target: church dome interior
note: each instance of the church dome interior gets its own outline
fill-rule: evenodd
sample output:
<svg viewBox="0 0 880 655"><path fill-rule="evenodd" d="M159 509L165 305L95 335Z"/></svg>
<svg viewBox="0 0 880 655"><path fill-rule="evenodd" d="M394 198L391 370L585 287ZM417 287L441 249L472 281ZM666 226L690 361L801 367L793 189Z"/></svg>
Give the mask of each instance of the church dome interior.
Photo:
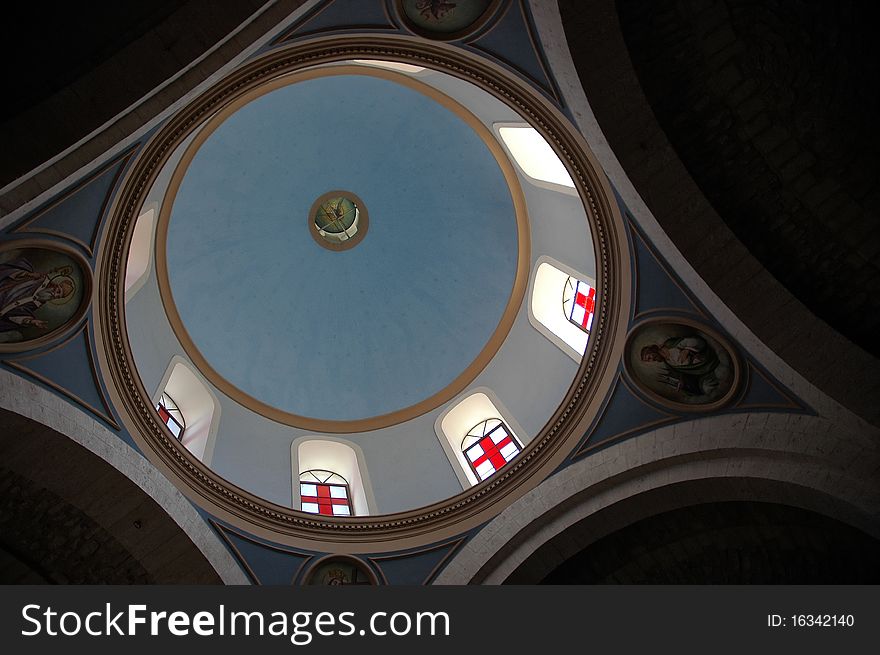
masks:
<svg viewBox="0 0 880 655"><path fill-rule="evenodd" d="M15 7L19 36L1 43L14 92L0 113L0 450L0 580L13 583L335 585L876 583L880 574L880 363L877 350L876 85L878 58L870 38L877 8L846 0L830 5L713 0L641 3L630 0L241 0L173 0L124 6L101 0L88 12Z"/></svg>
<svg viewBox="0 0 880 655"><path fill-rule="evenodd" d="M520 114L476 86L441 71L402 62L362 59L313 67L271 79L193 128L168 155L138 211L126 267L125 315L132 354L145 391L158 407L164 392L190 424L168 424L186 450L225 479L276 504L299 510L298 477L311 469L343 471L355 500L354 515L391 514L444 500L476 484L492 461L475 454L469 464L461 447L471 430L488 420L502 421L508 439L504 456L511 459L543 429L574 379L587 341L589 314L575 299L592 291L595 304L596 273L589 220L569 175L548 144ZM315 211L341 215L337 232L359 245L341 250L309 237ZM537 395L529 376L543 380ZM581 325L569 320L579 308ZM362 226L369 210L369 234Z"/></svg>

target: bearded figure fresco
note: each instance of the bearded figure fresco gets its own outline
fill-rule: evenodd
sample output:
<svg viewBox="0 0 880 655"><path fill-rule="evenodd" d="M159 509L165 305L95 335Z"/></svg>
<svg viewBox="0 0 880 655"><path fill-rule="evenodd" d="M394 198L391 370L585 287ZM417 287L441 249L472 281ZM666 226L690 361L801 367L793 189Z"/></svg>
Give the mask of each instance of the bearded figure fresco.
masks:
<svg viewBox="0 0 880 655"><path fill-rule="evenodd" d="M656 322L638 327L631 335L627 349L627 366L633 379L652 395L658 396L673 403L688 405L716 405L731 395L737 374L735 358L721 342L704 330L689 325L674 323Z"/></svg>
<svg viewBox="0 0 880 655"><path fill-rule="evenodd" d="M71 255L46 248L18 248L0 251L0 345L26 343L48 335L68 325L80 315L84 304L84 274L81 266Z"/></svg>

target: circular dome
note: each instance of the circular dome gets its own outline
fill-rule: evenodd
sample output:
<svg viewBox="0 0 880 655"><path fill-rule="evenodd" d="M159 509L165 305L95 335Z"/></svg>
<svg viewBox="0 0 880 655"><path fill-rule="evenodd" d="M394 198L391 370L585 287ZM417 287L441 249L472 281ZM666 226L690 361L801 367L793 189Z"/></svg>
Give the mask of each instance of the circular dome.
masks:
<svg viewBox="0 0 880 655"><path fill-rule="evenodd" d="M420 545L480 524L551 473L580 438L614 379L608 334L624 328L629 288L615 272L625 240L612 192L568 122L548 101L473 55L406 37L351 36L276 47L229 74L158 128L131 165L102 244L98 337L108 344L107 374L123 382L120 418L146 455L172 476L194 501L229 523L286 544L312 548L316 539L337 552L365 552L393 538ZM344 253L321 247L306 233L333 226L333 219L316 225L313 213L327 200L344 233L369 214L369 236ZM560 299L569 276L596 292L592 324L566 317ZM179 440L154 409L162 392L172 395L187 419ZM301 475L324 470L340 477L316 482Z"/></svg>
<svg viewBox="0 0 880 655"><path fill-rule="evenodd" d="M528 249L527 227L516 176L488 129L459 104L405 75L363 66L345 66L291 76L215 117L197 136L174 175L158 237L159 284L177 336L192 359L211 382L244 405L277 421L323 431L358 431L401 422L448 401L479 373L500 345L522 300ZM290 215L310 215L312 235L330 250L347 249L343 256L317 247L302 222L290 221ZM370 206L370 239L363 241L365 211ZM315 189L357 189L326 192L313 202ZM360 102L339 101L353 94Z"/></svg>

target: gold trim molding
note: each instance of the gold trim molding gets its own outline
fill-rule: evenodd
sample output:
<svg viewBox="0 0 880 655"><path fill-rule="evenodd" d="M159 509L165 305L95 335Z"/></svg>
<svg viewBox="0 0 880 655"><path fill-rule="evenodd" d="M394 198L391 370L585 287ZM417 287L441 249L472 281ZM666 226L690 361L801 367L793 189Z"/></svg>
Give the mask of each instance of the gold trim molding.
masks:
<svg viewBox="0 0 880 655"><path fill-rule="evenodd" d="M160 296L171 327L184 350L197 368L217 389L243 406L273 421L311 431L347 434L371 431L402 423L422 415L442 405L463 391L485 369L505 340L519 312L528 283L530 255L530 232L526 201L513 165L492 133L476 116L455 100L430 86L400 73L366 66L339 65L279 75L250 88L227 104L208 120L188 146L172 174L162 204L157 225L155 262ZM515 214L518 245L515 276L507 302L498 324L477 356L452 382L422 401L390 413L353 420L318 419L292 413L273 406L243 391L218 372L201 352L186 329L175 304L168 274L167 255L167 236L175 199L188 168L200 148L215 130L234 113L249 103L274 90L303 81L339 75L361 75L392 81L425 95L451 111L473 130L487 147L501 170L508 187ZM316 235L319 245L335 250L355 246L366 233L366 223L363 232L354 237L352 246L334 247ZM337 191L324 194L313 204L308 225L312 226L311 215L323 199L348 192ZM365 221L369 221L363 202L353 194L349 194L363 210Z"/></svg>
<svg viewBox="0 0 880 655"><path fill-rule="evenodd" d="M341 553L368 553L424 546L457 536L488 521L551 474L579 442L613 384L622 355L631 300L630 261L624 223L606 177L582 137L561 112L528 83L487 59L447 44L398 35L367 34L319 37L282 45L244 64L195 99L157 130L130 167L111 208L98 259L98 292L95 327L99 360L114 405L122 421L146 456L197 504L220 519L261 538L289 546ZM388 515L333 519L303 513L269 502L230 483L203 465L164 431L136 371L125 328L124 277L129 245L140 207L164 163L181 142L213 115L257 87L283 75L327 63L370 58L403 62L438 70L474 83L516 111L548 141L568 169L585 207L596 254L598 303L588 346L574 380L553 416L525 448L519 457L493 477L449 499L421 508Z"/></svg>

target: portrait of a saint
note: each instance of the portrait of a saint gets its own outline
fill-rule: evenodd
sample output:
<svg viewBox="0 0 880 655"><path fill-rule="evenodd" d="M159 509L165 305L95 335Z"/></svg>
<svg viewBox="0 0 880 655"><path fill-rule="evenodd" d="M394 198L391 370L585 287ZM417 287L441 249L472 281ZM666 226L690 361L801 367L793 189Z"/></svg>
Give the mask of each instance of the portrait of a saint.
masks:
<svg viewBox="0 0 880 655"><path fill-rule="evenodd" d="M38 247L0 251L0 344L21 343L41 337L65 325L81 308L83 297L83 273L79 264L64 253Z"/></svg>
<svg viewBox="0 0 880 655"><path fill-rule="evenodd" d="M670 323L653 323L637 329L630 339L629 352L629 367L634 378L652 392L676 403L695 405L715 403L730 391L734 376L734 365L732 357L720 343L698 328Z"/></svg>

